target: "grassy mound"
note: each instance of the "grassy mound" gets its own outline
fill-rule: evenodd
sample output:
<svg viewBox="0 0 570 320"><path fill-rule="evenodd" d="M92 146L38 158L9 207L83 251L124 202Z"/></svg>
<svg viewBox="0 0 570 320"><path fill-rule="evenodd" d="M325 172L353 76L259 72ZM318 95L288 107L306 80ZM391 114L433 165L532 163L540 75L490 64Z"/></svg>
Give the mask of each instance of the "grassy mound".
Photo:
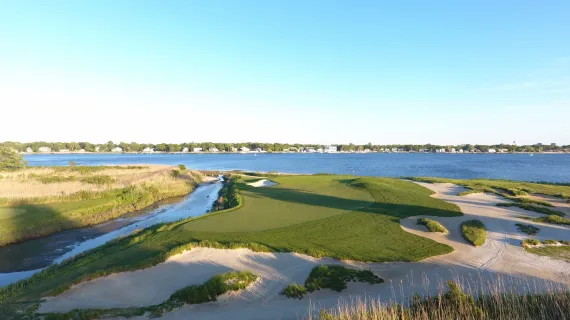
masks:
<svg viewBox="0 0 570 320"><path fill-rule="evenodd" d="M283 290L282 294L290 298L296 298L300 299L308 292L312 292L326 288L338 292L345 290L348 282L363 282L371 284L384 283L383 279L379 278L370 271L366 270L357 270L335 265L322 265L312 269L312 270L305 282L305 286L302 286L295 284L290 285Z"/></svg>
<svg viewBox="0 0 570 320"><path fill-rule="evenodd" d="M566 215L562 212L544 207L537 206L532 204L524 203L518 203L514 202L516 203L497 203L496 206L503 207L517 207L521 208L525 210L532 211L548 215L554 215L562 217Z"/></svg>
<svg viewBox="0 0 570 320"><path fill-rule="evenodd" d="M532 218L534 217L524 216L519 217L521 218L532 221L536 222L539 222L553 224L566 225L570 225L570 219L569 219L555 215L550 215L546 217Z"/></svg>
<svg viewBox="0 0 570 320"><path fill-rule="evenodd" d="M539 228L532 225L527 224L523 224L517 223L516 225L519 231L525 233L529 235L533 235L537 234L540 230Z"/></svg>
<svg viewBox="0 0 570 320"><path fill-rule="evenodd" d="M484 244L486 240L486 229L484 225L481 221L477 220L466 220L461 225L461 230L463 235L466 240L475 246L480 246Z"/></svg>
<svg viewBox="0 0 570 320"><path fill-rule="evenodd" d="M417 224L426 226L427 229L431 232L449 233L448 232L448 230L442 225L438 222L432 219L425 218L421 218L417 220Z"/></svg>

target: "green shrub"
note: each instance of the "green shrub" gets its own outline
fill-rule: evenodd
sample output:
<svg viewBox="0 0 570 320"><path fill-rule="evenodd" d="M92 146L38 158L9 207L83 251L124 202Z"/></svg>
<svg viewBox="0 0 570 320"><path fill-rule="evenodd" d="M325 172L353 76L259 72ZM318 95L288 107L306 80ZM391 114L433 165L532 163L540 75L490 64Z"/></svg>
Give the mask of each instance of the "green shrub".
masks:
<svg viewBox="0 0 570 320"><path fill-rule="evenodd" d="M516 226L517 226L519 231L525 233L529 235L533 235L537 234L540 230L539 228L532 225L527 224L523 224L517 223Z"/></svg>
<svg viewBox="0 0 570 320"><path fill-rule="evenodd" d="M435 232L448 233L448 230L438 222L434 220L426 218L421 218L417 220L417 224L426 226L427 229L431 232Z"/></svg>
<svg viewBox="0 0 570 320"><path fill-rule="evenodd" d="M0 171L14 171L22 169L26 166L23 155L19 154L17 151L7 147L0 146Z"/></svg>
<svg viewBox="0 0 570 320"><path fill-rule="evenodd" d="M484 244L486 240L486 229L484 225L481 221L477 220L466 220L461 225L461 230L463 235L466 240L475 246L480 246Z"/></svg>
<svg viewBox="0 0 570 320"><path fill-rule="evenodd" d="M285 297L291 298L302 299L307 292L306 288L304 286L297 284L289 284L281 293L281 294L287 296Z"/></svg>
<svg viewBox="0 0 570 320"><path fill-rule="evenodd" d="M533 246L537 246L541 244L541 242L539 240L535 239L526 239L522 241L522 246L524 247Z"/></svg>
<svg viewBox="0 0 570 320"><path fill-rule="evenodd" d="M305 286L308 292L312 292L320 289L327 288L339 292L347 288L347 283L351 281L364 282L372 284L385 282L368 270L356 270L334 265L322 265L314 268L311 272L305 282Z"/></svg>

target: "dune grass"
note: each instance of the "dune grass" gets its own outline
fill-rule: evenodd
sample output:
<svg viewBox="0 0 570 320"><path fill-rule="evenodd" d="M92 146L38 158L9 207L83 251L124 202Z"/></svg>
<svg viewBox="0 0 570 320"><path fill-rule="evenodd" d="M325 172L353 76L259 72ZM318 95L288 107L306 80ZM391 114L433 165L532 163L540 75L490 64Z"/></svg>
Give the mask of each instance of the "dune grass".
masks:
<svg viewBox="0 0 570 320"><path fill-rule="evenodd" d="M505 320L534 319L540 320L561 319L567 319L570 312L570 293L567 288L563 288L553 285L548 288L547 292L535 292L531 291L532 286L528 283L524 293L510 291L506 292L501 287L501 282L499 278L497 282L481 284L488 289L484 294L474 293L472 289L462 287L459 282L447 281L448 290L432 297L422 297L418 296L404 297L404 301L399 300L387 302L383 302L375 298L364 300L341 301L335 309L311 313L307 320L428 320L446 320L469 319L494 320L498 319Z"/></svg>
<svg viewBox="0 0 570 320"><path fill-rule="evenodd" d="M472 244L477 247L483 245L486 240L486 229L483 223L479 220L466 220L461 225L461 230L463 235L466 240Z"/></svg>
<svg viewBox="0 0 570 320"><path fill-rule="evenodd" d="M429 230L427 231L433 232L448 233L448 230L442 225L438 222L432 219L426 218L421 218L417 220L417 224L420 225L424 225Z"/></svg>
<svg viewBox="0 0 570 320"><path fill-rule="evenodd" d="M544 207L537 206L532 204L524 203L519 203L513 202L515 203L497 203L496 206L503 207L517 207L521 208L525 210L532 211L548 215L554 215L562 217L566 216L564 212L559 211Z"/></svg>
<svg viewBox="0 0 570 320"><path fill-rule="evenodd" d="M570 194L570 185L530 182L506 180L484 179L454 179L427 177L412 177L408 179L416 181L432 183L451 183L463 186L473 191L471 192L487 192L514 197L527 195L531 193L548 195L560 198L563 198L565 194Z"/></svg>
<svg viewBox="0 0 570 320"><path fill-rule="evenodd" d="M551 239L540 241L536 239L526 239L522 241L523 248L528 252L542 256L546 256L563 261L570 262L570 241L562 240L551 240Z"/></svg>
<svg viewBox="0 0 570 320"><path fill-rule="evenodd" d="M248 247L255 251L298 252L317 257L328 256L341 259L382 262L391 261L417 261L431 256L452 252L453 248L435 241L405 232L400 226L398 219L416 215L461 216L458 206L430 197L432 191L411 182L388 178L362 178L351 176L331 176L278 176L271 179L279 184L270 188L253 188L242 182L236 184L243 201L238 209L225 210L198 218L152 227L107 244L61 264L50 268L20 283L0 289L0 301L8 304L23 300L33 301L49 293L60 293L76 283L114 272L134 270L158 264L170 256L196 246L210 246L224 248Z"/></svg>

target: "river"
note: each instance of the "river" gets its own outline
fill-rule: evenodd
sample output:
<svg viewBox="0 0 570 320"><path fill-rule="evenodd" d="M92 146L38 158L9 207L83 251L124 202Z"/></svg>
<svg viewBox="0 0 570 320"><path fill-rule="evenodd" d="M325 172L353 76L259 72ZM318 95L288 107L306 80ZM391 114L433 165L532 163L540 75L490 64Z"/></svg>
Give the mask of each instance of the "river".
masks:
<svg viewBox="0 0 570 320"><path fill-rule="evenodd" d="M531 181L570 182L570 154L487 154L451 154L417 153L317 154L287 154L252 153L248 154L42 154L26 155L25 158L31 166L68 165L69 161L74 161L80 165L127 164L164 164L171 165L184 164L190 169L215 170L232 170L236 169L267 172L272 171L309 174L316 173L351 174L365 176L387 176L391 177L414 176L426 176L469 179L476 178L487 178Z"/></svg>
<svg viewBox="0 0 570 320"><path fill-rule="evenodd" d="M203 215L210 210L222 186L222 182L217 182L201 184L189 195L183 198L158 204L141 212L137 215L128 214L118 219L87 228L63 231L49 236L0 247L0 287L29 277L51 264L61 262L76 255L104 244L116 238L128 235L135 230L144 228L164 222L173 222L181 219Z"/></svg>

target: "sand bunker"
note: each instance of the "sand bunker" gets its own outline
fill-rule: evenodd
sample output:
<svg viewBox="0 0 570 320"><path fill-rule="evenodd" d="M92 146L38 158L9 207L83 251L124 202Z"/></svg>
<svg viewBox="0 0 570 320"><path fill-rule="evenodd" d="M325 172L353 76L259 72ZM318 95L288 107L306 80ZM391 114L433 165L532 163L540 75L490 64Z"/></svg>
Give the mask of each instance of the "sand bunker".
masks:
<svg viewBox="0 0 570 320"><path fill-rule="evenodd" d="M248 183L248 185L255 187L270 187L278 184L274 182L266 179L262 179L252 183Z"/></svg>
<svg viewBox="0 0 570 320"><path fill-rule="evenodd" d="M261 277L256 283L243 291L222 296L218 301L197 305L188 305L167 314L163 318L170 319L296 319L308 316L309 305L315 310L336 307L340 299L371 298L400 301L402 295L409 297L416 293L422 295L439 293L447 280L461 280L476 293L490 283L501 281L504 289L522 292L527 287L545 289L547 279L563 285L570 285L570 263L530 254L524 251L519 240L529 237L517 231L515 223L528 221L520 219L519 215L540 216L540 214L513 207L496 207L495 203L505 201L497 196L486 194L474 194L460 197L456 195L464 188L449 184L421 184L436 192L435 197L460 205L465 216L451 218L429 217L438 221L449 230L449 234L428 233L423 226L416 224L417 216L401 220L402 227L407 231L453 246L456 250L450 254L429 258L420 262L366 263L328 259L318 259L296 253L257 253L246 249L228 250L197 248L172 257L168 261L147 269L111 275L80 284L60 296L49 298L40 307L39 312L66 312L76 308L107 308L152 305L166 300L174 291L189 285L202 283L214 275L231 270L249 270ZM340 293L324 290L313 293L301 300L285 298L279 294L289 283L303 283L313 267L320 264L337 264L359 269L369 269L387 282L380 284L350 283L347 289ZM488 241L482 246L476 249L462 238L459 228L461 221L475 218L481 220L488 228ZM541 228L538 239L570 240L570 227L533 223Z"/></svg>

